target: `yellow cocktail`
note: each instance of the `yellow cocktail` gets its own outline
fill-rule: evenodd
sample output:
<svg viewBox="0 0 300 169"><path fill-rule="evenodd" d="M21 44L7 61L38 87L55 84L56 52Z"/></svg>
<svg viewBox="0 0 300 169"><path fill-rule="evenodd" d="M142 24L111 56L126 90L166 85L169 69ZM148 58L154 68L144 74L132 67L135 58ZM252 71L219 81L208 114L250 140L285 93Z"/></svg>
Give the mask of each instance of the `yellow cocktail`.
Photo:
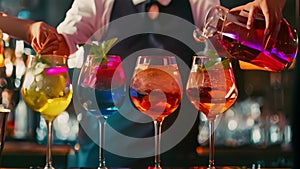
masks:
<svg viewBox="0 0 300 169"><path fill-rule="evenodd" d="M54 55L49 55L45 56L30 56L29 61L28 69L26 73L21 92L24 100L28 107L35 111L40 113L46 121L48 129L48 141L46 163L45 169L53 169L52 164L51 152L52 130L52 121L61 113L67 108L71 101L73 91L68 72L68 69L66 64L67 58L66 56Z"/></svg>

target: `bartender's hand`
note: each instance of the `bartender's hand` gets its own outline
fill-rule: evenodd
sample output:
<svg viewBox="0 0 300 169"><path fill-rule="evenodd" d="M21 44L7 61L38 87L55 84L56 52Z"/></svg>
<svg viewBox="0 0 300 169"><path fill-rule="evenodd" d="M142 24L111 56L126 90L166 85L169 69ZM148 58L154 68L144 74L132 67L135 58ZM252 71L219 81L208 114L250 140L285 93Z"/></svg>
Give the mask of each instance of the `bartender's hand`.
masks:
<svg viewBox="0 0 300 169"><path fill-rule="evenodd" d="M44 22L34 22L30 25L29 29L29 33L31 37L31 45L35 51L36 53L43 54L60 54L69 55L69 50L66 42L63 36L57 32L57 30L53 27L49 25Z"/></svg>
<svg viewBox="0 0 300 169"><path fill-rule="evenodd" d="M252 27L255 16L261 10L265 18L266 26L265 33L272 32L277 28L282 18L282 10L285 4L286 0L255 0L251 2L245 5L244 5L231 9L231 11L242 10L244 9L245 10L249 11L249 15L247 23L247 27L250 28Z"/></svg>

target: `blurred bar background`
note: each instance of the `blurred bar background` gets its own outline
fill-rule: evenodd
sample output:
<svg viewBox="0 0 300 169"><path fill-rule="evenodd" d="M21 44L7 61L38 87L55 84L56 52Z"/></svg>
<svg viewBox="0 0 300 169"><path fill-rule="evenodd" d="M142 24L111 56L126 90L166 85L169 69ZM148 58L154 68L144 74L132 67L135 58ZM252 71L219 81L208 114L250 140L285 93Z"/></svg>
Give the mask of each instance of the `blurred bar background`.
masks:
<svg viewBox="0 0 300 169"><path fill-rule="evenodd" d="M300 109L298 105L299 103L300 90L299 69L299 58L296 64L296 68L277 73L258 71L241 71L240 69L238 80L241 96L234 106L220 117L222 119L215 134L216 148L216 161L221 165L229 165L231 164L251 166L253 164L262 165L268 167L292 167L296 169L299 165L297 161L299 158L299 139L299 113ZM19 87L14 98L16 103L14 111L9 115L9 119L7 127L7 141L0 164L6 167L23 167L22 165L30 163L36 166L43 161L42 145L46 143L46 129L45 122L38 115L27 108L18 92ZM63 20L66 12L73 2L72 0L0 0L0 11L22 18L34 20L42 20L55 27ZM54 159L63 169L72 163L78 147L77 139L78 125L77 118L71 103L66 112L62 113L54 123ZM199 156L191 157L191 161L198 160L207 155L207 139L208 135L207 128L205 124L206 120L202 115L199 119L200 120L198 139L199 145L195 150ZM299 0L288 0L284 9L284 16L292 26L299 31L300 13L299 15L300 7ZM5 47L13 56L13 51L21 49L23 58L33 53L29 45L23 44L20 48L21 41L4 36ZM229 8L246 3L248 0L233 1L235 0L221 0L221 4ZM25 154L23 153L31 149L30 153ZM206 158L202 158L205 165ZM21 161L17 165L15 161Z"/></svg>

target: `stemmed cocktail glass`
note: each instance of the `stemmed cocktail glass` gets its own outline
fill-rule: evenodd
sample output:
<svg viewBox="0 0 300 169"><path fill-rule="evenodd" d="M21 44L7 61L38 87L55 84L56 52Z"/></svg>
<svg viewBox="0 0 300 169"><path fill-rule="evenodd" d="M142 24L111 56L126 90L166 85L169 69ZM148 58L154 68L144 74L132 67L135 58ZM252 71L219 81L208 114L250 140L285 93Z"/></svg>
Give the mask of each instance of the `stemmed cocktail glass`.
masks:
<svg viewBox="0 0 300 169"><path fill-rule="evenodd" d="M213 55L215 56L194 56L192 66L188 80L186 90L187 95L192 104L200 111L205 114L209 122L209 134L210 132L209 145L210 149L209 154L209 169L215 168L214 163L214 128L215 130L214 121L216 116L224 112L233 105L237 98L238 93L232 68L231 64L229 59Z"/></svg>
<svg viewBox="0 0 300 169"><path fill-rule="evenodd" d="M85 110L90 112L98 119L99 123L99 164L98 169L106 169L105 158L104 154L105 146L105 131L106 121L109 117L118 112L118 108L123 102L126 96L125 79L124 71L121 62L121 57L116 55L105 55L105 58L99 58L95 55L88 55L86 60L83 65L81 69L78 81L77 92L79 96L80 103Z"/></svg>
<svg viewBox="0 0 300 169"><path fill-rule="evenodd" d="M28 61L28 67L22 87L21 91L24 100L28 107L35 111L40 113L45 120L47 125L48 133L48 139L46 157L46 162L45 169L53 169L52 162L51 148L52 136L52 123L54 119L66 109L69 105L71 101L73 91L71 83L69 76L67 64L67 56L61 55L40 55L36 56L29 56Z"/></svg>
<svg viewBox="0 0 300 169"><path fill-rule="evenodd" d="M130 96L131 100L134 105L138 110L152 118L154 123L155 135L155 148L154 152L155 154L154 169L161 169L160 158L160 151L161 129L163 121L165 118L176 110L181 102L182 96L182 84L180 75L176 61L176 58L173 56L139 56L137 60L133 76L130 83Z"/></svg>

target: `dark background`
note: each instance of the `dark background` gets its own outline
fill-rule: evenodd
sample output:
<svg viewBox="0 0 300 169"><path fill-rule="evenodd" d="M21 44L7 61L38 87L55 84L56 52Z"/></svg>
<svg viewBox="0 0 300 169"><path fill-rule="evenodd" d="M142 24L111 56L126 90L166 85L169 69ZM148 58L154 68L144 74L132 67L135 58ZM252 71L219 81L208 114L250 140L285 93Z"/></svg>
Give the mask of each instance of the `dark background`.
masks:
<svg viewBox="0 0 300 169"><path fill-rule="evenodd" d="M55 27L64 19L66 11L71 5L73 1L71 0L0 0L0 10L12 15L17 15L18 11L25 10L30 11L30 15L27 19L36 20L42 20ZM300 102L300 89L297 87L300 86L300 63L299 59L296 62L296 68L282 72L283 79L285 79L285 84L284 88L286 96L285 100L285 112L289 118L292 125L293 137L294 168L296 169L300 168L299 161L300 154L299 149L300 142L299 135L299 127L300 123L298 121L300 114L300 109L298 105ZM300 17L299 13L300 9L299 0L287 0L286 5L283 11L284 16L288 21L292 27L300 31L300 25L299 27ZM270 73L262 72L251 73L245 72L241 72L246 76L239 80L245 83L248 82L246 79L256 79L264 76L268 77ZM250 0L221 0L221 4L229 9L236 6L244 4ZM268 90L269 86L265 86L269 82L263 82L258 85L257 90Z"/></svg>

